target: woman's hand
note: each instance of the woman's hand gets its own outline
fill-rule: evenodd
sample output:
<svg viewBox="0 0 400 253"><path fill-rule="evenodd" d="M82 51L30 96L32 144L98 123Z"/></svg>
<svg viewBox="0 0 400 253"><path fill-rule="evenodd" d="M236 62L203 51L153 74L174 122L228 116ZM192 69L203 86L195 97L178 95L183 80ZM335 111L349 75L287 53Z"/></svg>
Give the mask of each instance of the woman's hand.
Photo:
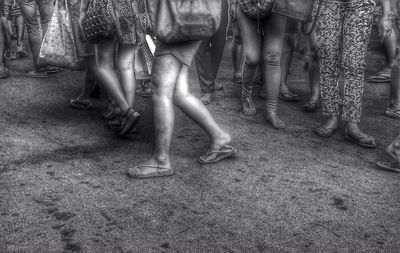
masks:
<svg viewBox="0 0 400 253"><path fill-rule="evenodd" d="M380 21L379 28L379 35L382 41L388 38L390 35L392 31L392 20L390 16L391 15L383 15Z"/></svg>

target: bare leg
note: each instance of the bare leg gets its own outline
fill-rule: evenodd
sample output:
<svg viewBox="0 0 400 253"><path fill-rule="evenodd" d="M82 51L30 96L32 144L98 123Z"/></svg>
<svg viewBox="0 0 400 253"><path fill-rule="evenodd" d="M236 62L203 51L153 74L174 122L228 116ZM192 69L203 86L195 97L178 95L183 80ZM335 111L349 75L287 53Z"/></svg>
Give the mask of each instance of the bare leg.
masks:
<svg viewBox="0 0 400 253"><path fill-rule="evenodd" d="M312 34L308 36L309 43L310 47L310 60L311 60L308 65L308 78L310 86L310 97L308 101L304 106L303 104L303 110L309 112L314 112L319 108L320 92L320 73L318 55L316 42L315 37L315 33L313 32Z"/></svg>
<svg viewBox="0 0 400 253"><path fill-rule="evenodd" d="M232 22L233 36L231 49L232 63L233 63L234 79L235 82L238 81L241 83L240 77L242 72L243 58L243 47L242 38L241 38L239 25L237 20L236 20Z"/></svg>
<svg viewBox="0 0 400 253"><path fill-rule="evenodd" d="M289 101L297 101L297 94L292 94L288 87L287 82L288 77L293 55L294 47L294 34L292 34L286 33L284 37L283 44L282 52L281 69L282 75L280 87L281 98L284 100Z"/></svg>
<svg viewBox="0 0 400 253"><path fill-rule="evenodd" d="M152 165L157 164L166 168L171 168L171 165L169 155L170 145L172 137L174 125L174 116L173 95L174 91L182 65L174 56L168 54L156 58L153 65L152 82L155 87L153 94L155 134L155 149L152 158L142 165Z"/></svg>
<svg viewBox="0 0 400 253"><path fill-rule="evenodd" d="M198 124L204 129L211 139L211 143L209 149L213 151L218 150L226 144L230 143L231 139L230 135L223 131L218 125L206 107L199 99L192 95L189 91L188 84L189 68L186 66L182 66L175 90L174 99L174 104L178 106L184 113Z"/></svg>
<svg viewBox="0 0 400 253"><path fill-rule="evenodd" d="M133 107L134 103L136 83L135 76L134 68L135 52L137 49L137 47L130 45L120 45L119 47L117 65L121 75L121 85L124 92L125 97L129 107Z"/></svg>
<svg viewBox="0 0 400 253"><path fill-rule="evenodd" d="M17 40L17 45L21 45L23 41L24 35L25 25L25 21L24 16L21 15L16 17L16 22Z"/></svg>
<svg viewBox="0 0 400 253"><path fill-rule="evenodd" d="M99 44L95 45L95 49L96 63L98 70L98 77L99 83L112 99L114 99L117 104L123 112L127 111L129 109L129 105L127 102L120 84L117 74L114 69L115 46L116 46L115 42L107 42L109 43Z"/></svg>

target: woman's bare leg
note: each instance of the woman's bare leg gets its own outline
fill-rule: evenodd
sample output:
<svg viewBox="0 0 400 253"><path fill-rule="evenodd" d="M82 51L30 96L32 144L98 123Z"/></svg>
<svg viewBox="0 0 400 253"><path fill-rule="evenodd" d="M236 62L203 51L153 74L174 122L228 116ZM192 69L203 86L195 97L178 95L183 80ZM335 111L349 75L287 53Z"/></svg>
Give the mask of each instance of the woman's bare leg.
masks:
<svg viewBox="0 0 400 253"><path fill-rule="evenodd" d="M202 127L211 139L211 143L209 149L214 151L219 149L231 141L230 135L223 131L218 125L204 104L197 98L190 93L188 85L189 83L188 77L189 75L189 68L186 66L182 66L175 90L174 95L174 104L180 108L184 113Z"/></svg>
<svg viewBox="0 0 400 253"><path fill-rule="evenodd" d="M135 52L137 49L137 47L130 45L119 45L118 51L118 55L117 66L120 73L121 79L121 86L125 96L127 102L129 107L133 107L134 103L135 93L136 87L136 83L134 70Z"/></svg>

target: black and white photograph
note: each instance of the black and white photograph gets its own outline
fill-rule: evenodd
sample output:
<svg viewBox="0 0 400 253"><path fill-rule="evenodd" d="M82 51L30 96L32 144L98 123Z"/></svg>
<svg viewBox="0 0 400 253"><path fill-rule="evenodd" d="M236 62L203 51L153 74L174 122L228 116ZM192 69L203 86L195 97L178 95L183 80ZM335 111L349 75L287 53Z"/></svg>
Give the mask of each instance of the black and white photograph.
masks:
<svg viewBox="0 0 400 253"><path fill-rule="evenodd" d="M154 253L185 252L346 253L399 253L400 246L400 0L0 0L0 253Z"/></svg>

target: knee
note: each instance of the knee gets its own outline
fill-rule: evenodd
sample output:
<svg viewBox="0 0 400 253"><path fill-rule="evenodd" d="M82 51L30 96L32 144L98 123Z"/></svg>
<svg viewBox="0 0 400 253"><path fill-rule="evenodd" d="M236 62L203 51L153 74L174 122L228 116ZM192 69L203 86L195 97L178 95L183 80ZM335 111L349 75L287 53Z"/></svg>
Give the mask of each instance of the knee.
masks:
<svg viewBox="0 0 400 253"><path fill-rule="evenodd" d="M279 52L267 52L265 55L264 60L265 66L280 66L281 62L281 53Z"/></svg>
<svg viewBox="0 0 400 253"><path fill-rule="evenodd" d="M259 64L260 60L260 56L258 54L246 53L245 57L245 61L247 65L252 66L257 66Z"/></svg>

